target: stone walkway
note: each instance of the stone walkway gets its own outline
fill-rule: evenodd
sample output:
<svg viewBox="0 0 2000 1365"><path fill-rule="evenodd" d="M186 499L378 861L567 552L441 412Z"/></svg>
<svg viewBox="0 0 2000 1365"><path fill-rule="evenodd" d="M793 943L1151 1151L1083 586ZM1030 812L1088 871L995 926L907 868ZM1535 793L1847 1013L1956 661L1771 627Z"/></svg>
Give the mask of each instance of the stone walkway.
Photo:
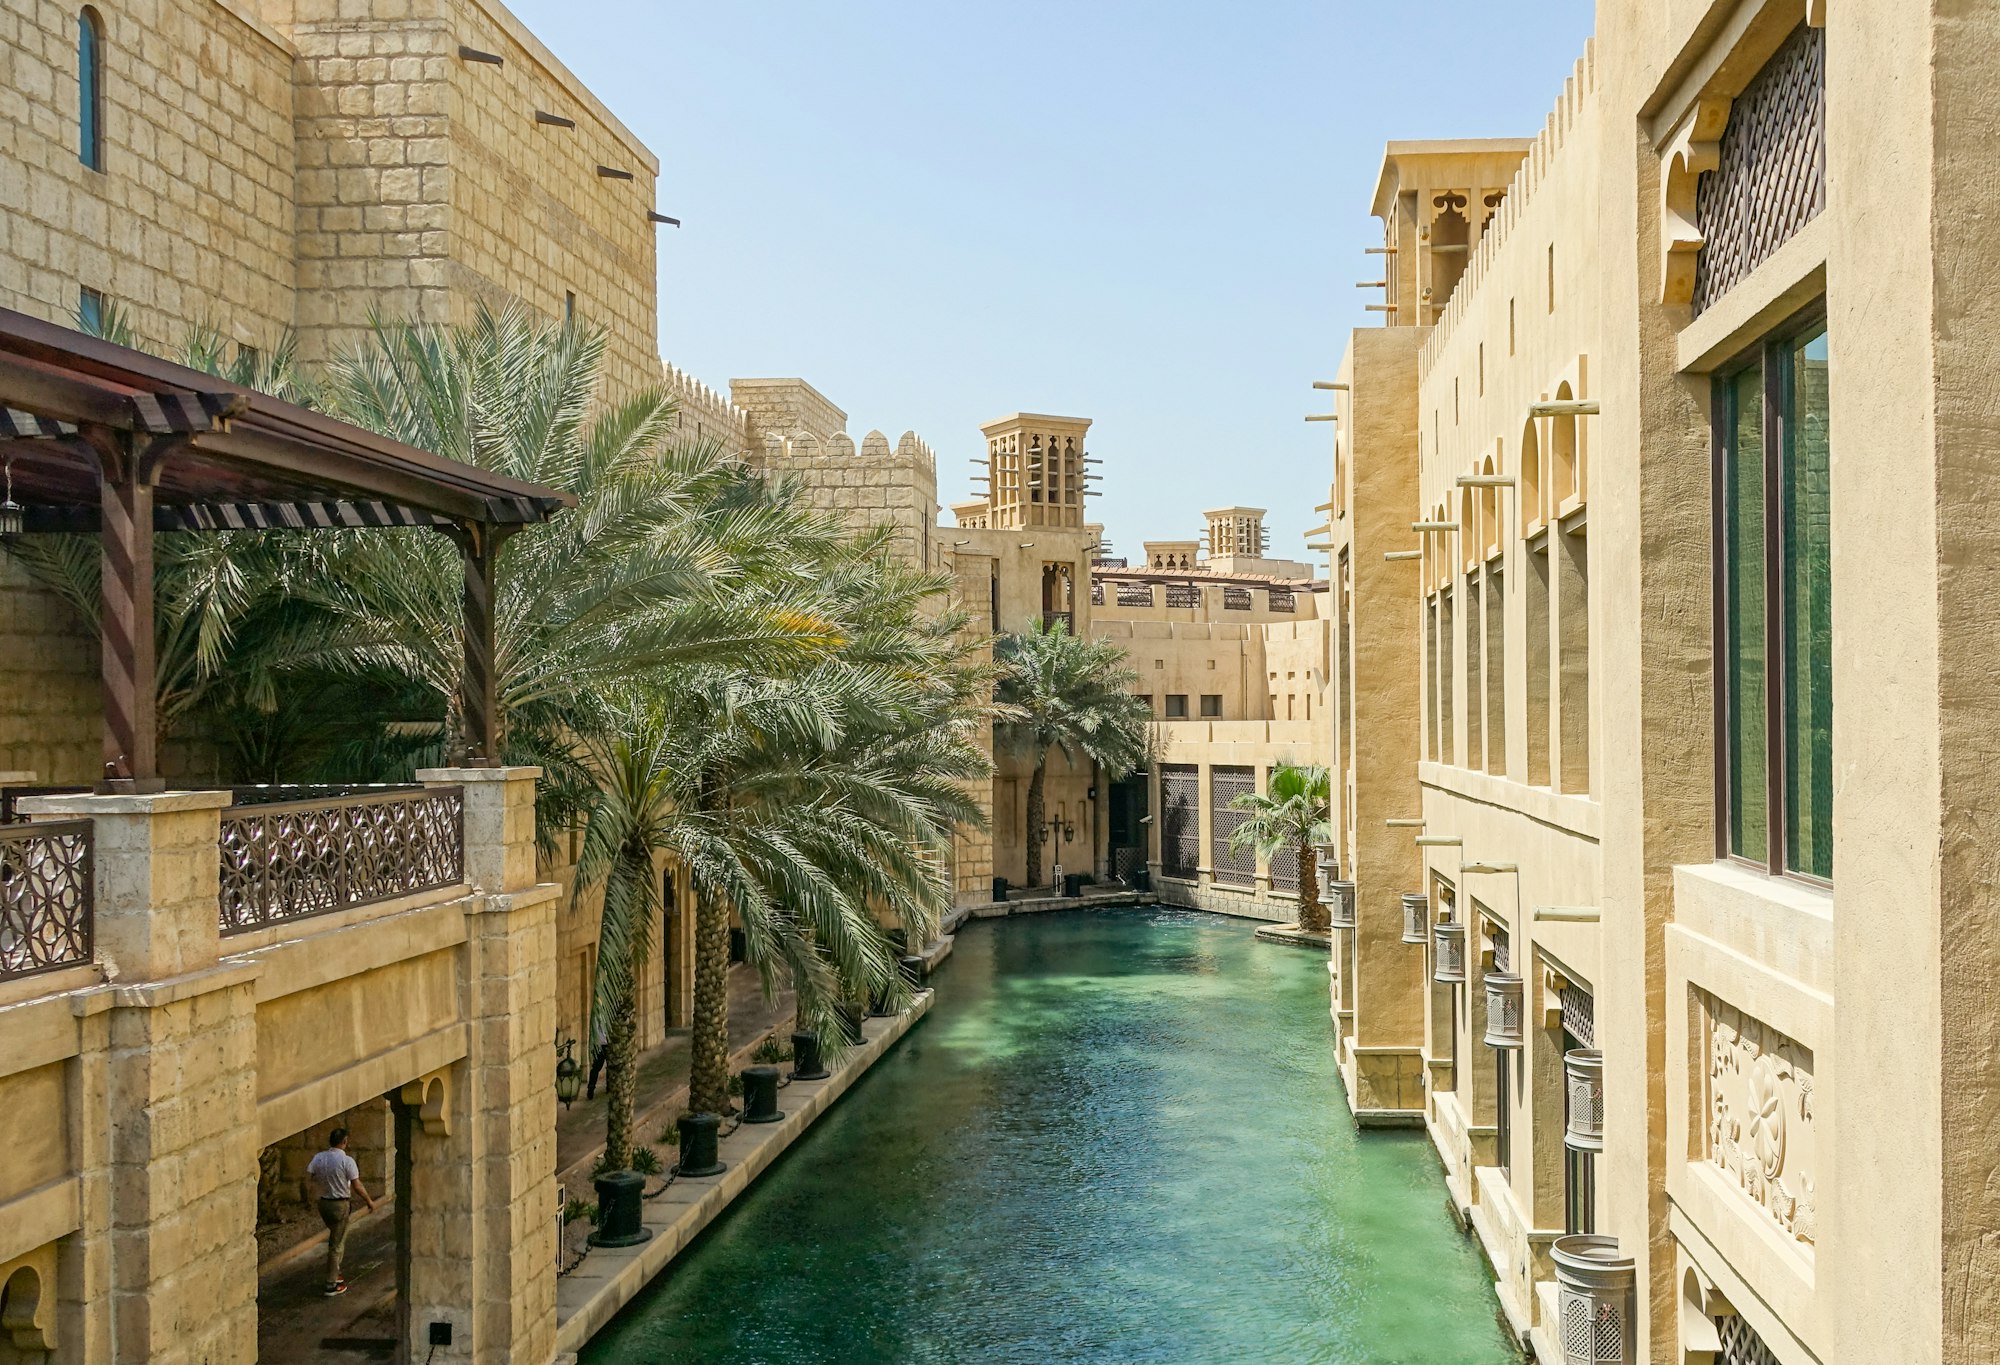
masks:
<svg viewBox="0 0 2000 1365"><path fill-rule="evenodd" d="M291 1365L349 1365L368 1360L389 1360L394 1354L395 1312L394 1222L389 1204L378 1195L378 1211L351 1224L343 1265L350 1292L331 1300L323 1295L324 1235L268 1259L259 1269L259 1359ZM636 1130L642 1138L656 1137L684 1104L689 1051L689 1032L678 1030L640 1058ZM589 1169L602 1149L605 1099L601 1086L597 1097L557 1113L557 1176L571 1198L590 1199ZM766 1002L755 971L740 965L732 969L730 983L732 1070L741 1068L749 1051L767 1034L790 1024L795 1004L789 990Z"/></svg>

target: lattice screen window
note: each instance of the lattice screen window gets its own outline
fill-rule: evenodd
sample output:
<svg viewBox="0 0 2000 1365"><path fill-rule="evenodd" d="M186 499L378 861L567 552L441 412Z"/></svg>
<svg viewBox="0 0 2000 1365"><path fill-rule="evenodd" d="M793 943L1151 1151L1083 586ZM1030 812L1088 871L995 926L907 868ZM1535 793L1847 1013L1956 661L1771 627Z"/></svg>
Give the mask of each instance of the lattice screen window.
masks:
<svg viewBox="0 0 2000 1365"><path fill-rule="evenodd" d="M1718 169L1702 174L1696 188L1696 226L1704 244L1698 254L1692 304L1697 315L1745 277L1825 206L1825 30L1801 25L1732 102L1727 126L1720 139Z"/></svg>
<svg viewBox="0 0 2000 1365"><path fill-rule="evenodd" d="M1511 972L1511 950L1510 935L1506 929L1488 921L1487 932L1492 947L1493 957L1493 970L1500 972Z"/></svg>
<svg viewBox="0 0 2000 1365"><path fill-rule="evenodd" d="M1563 1027L1583 1046L1594 1047L1594 999L1588 991L1574 985L1567 985L1560 992Z"/></svg>
<svg viewBox="0 0 2000 1365"><path fill-rule="evenodd" d="M1301 856L1298 848L1294 846L1280 849L1271 855L1269 862L1272 890L1296 895L1300 887L1299 865ZM1320 892L1323 898L1330 894L1323 885Z"/></svg>
<svg viewBox="0 0 2000 1365"><path fill-rule="evenodd" d="M1200 858L1199 825L1199 770L1191 765L1161 765L1162 843L1162 870L1165 877L1191 880L1197 876Z"/></svg>
<svg viewBox="0 0 2000 1365"><path fill-rule="evenodd" d="M1722 1348L1717 1355L1717 1365L1779 1365L1777 1357L1750 1326L1741 1317L1730 1315L1715 1320Z"/></svg>
<svg viewBox="0 0 2000 1365"><path fill-rule="evenodd" d="M1216 883L1247 886L1255 882L1256 854L1254 847L1230 848L1230 835L1248 817L1246 812L1231 809L1231 803L1237 796L1255 792L1255 770L1249 767L1218 766L1211 768L1211 865Z"/></svg>

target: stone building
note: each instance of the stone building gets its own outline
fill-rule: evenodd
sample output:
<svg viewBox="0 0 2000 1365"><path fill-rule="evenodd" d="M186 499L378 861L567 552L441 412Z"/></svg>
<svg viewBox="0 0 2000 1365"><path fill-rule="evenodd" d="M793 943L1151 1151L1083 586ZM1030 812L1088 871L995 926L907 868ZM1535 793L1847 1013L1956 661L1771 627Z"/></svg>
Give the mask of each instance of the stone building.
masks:
<svg viewBox="0 0 2000 1365"><path fill-rule="evenodd" d="M1131 882L1145 870L1164 900L1260 918L1288 921L1296 916L1297 859L1229 849L1229 835L1241 818L1228 804L1240 792L1262 791L1278 763L1327 763L1323 739L1329 672L1326 592L1305 563L1267 558L1263 508L1227 508L1207 513L1209 543L1224 550L1204 557L1198 540L1146 543L1146 566L1135 570L1108 556L1101 527L1085 520L1092 459L1084 449L1089 420L1018 413L982 426L988 449L988 498L953 504L957 528L938 532L959 578L961 603L988 606L988 626L997 634L1058 620L1073 632L1119 643L1155 716L1155 762L1116 782L1095 768L1051 757L1045 778L1046 828L1031 831L1023 825L1033 754L999 752L991 796L991 846L980 845L992 876L1018 887L1025 876L1028 840L1043 843L1042 869ZM976 863L961 848L959 894L970 900L986 899Z"/></svg>
<svg viewBox="0 0 2000 1365"><path fill-rule="evenodd" d="M1991 376L2000 262L1967 187L2000 155L1989 125L2000 64L2000 11L1954 5L1602 0L1596 35L1532 141L1390 143L1373 206L1383 223L1384 328L1354 332L1337 376L1333 523L1340 863L1358 884L1356 926L1335 933L1333 1005L1350 1102L1363 1121L1423 1124L1443 1161L1453 1202L1491 1260L1508 1322L1540 1359L1739 1365L1990 1360L1995 1330L1994 1054L1995 857L1979 835L1992 762L1989 546L1996 541Z"/></svg>

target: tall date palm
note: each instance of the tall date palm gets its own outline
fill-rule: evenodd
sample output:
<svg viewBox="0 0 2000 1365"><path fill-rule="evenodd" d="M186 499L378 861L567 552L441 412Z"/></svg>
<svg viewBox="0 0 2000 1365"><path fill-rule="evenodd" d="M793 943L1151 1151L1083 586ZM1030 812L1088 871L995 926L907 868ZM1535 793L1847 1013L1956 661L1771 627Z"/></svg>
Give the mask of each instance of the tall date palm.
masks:
<svg viewBox="0 0 2000 1365"><path fill-rule="evenodd" d="M1056 620L1001 639L997 651L1001 668L996 698L1003 708L1003 741L1033 761L1026 802L1026 883L1041 885L1046 771L1051 753L1058 753L1074 765L1079 755L1099 763L1108 781L1122 777L1144 760L1150 740L1150 706L1132 691L1139 677L1127 664L1124 651L1113 642L1071 635L1066 624Z"/></svg>

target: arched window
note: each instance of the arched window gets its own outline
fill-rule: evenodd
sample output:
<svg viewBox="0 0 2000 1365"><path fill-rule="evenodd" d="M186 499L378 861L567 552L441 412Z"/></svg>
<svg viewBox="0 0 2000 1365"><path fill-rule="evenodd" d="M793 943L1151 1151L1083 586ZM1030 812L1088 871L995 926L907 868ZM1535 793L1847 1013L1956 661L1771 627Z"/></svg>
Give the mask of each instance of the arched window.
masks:
<svg viewBox="0 0 2000 1365"><path fill-rule="evenodd" d="M1577 423L1574 415L1561 415L1552 420L1553 469L1552 514L1560 514L1581 490L1577 462ZM1555 397L1560 403L1573 401L1571 386L1566 381L1558 385Z"/></svg>
<svg viewBox="0 0 2000 1365"><path fill-rule="evenodd" d="M1542 472L1536 421L1531 418L1524 427L1522 435L1520 510L1524 535L1532 533L1543 521L1542 486Z"/></svg>
<svg viewBox="0 0 2000 1365"><path fill-rule="evenodd" d="M102 19L93 7L85 7L79 14L78 56L80 137L79 152L82 165L100 172L104 170L103 87L104 34Z"/></svg>

